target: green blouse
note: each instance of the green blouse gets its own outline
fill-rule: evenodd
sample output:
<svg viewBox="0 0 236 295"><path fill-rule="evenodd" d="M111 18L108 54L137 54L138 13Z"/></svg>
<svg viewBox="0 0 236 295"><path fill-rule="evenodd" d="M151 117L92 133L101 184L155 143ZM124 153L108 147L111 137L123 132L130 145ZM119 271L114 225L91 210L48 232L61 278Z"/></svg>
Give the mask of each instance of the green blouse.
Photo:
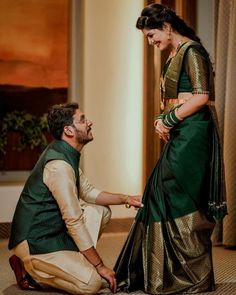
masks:
<svg viewBox="0 0 236 295"><path fill-rule="evenodd" d="M210 94L211 99L214 99L214 94L213 73L210 61L208 55L202 46L194 41L183 43L175 56L166 63L163 70L162 78L164 82L164 89L163 98L176 98L179 92L204 93ZM174 86L175 83L177 83L177 93L175 93Z"/></svg>

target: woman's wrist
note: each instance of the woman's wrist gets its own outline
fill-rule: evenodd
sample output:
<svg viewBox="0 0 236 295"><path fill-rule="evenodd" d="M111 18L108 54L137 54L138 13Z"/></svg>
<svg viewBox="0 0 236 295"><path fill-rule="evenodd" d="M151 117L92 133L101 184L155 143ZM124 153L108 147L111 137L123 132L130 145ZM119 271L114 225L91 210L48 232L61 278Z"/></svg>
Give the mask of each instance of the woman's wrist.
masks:
<svg viewBox="0 0 236 295"><path fill-rule="evenodd" d="M174 126L175 125L171 125L166 119L163 119L160 123L161 127L163 128L164 126L164 128L169 130L173 128Z"/></svg>
<svg viewBox="0 0 236 295"><path fill-rule="evenodd" d="M175 108L168 113L166 114L165 115L162 120L163 125L168 129L170 129L174 127L176 125L180 123L183 119L179 114L178 111L178 107Z"/></svg>
<svg viewBox="0 0 236 295"><path fill-rule="evenodd" d="M184 119L179 113L179 108L176 108L174 112L175 114L175 115L179 121L185 120Z"/></svg>
<svg viewBox="0 0 236 295"><path fill-rule="evenodd" d="M154 120L154 121L161 120L162 120L165 114L164 113L163 111L162 113L156 116Z"/></svg>

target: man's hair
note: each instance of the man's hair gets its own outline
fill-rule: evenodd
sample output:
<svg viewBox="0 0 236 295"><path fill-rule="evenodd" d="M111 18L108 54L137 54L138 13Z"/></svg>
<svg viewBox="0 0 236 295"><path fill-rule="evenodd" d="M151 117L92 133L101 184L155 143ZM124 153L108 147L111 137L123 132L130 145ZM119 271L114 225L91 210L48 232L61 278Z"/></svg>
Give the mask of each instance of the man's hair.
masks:
<svg viewBox="0 0 236 295"><path fill-rule="evenodd" d="M49 129L51 133L55 139L61 139L63 132L63 130L65 126L69 126L73 124L73 117L76 111L79 107L78 103L68 103L64 104L58 104L51 107L48 112L48 123Z"/></svg>

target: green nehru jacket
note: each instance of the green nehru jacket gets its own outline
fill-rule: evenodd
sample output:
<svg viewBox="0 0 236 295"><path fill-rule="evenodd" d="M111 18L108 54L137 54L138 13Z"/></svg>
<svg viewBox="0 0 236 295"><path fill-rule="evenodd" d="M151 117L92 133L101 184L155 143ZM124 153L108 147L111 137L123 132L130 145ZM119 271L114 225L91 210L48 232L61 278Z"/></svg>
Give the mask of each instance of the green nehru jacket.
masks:
<svg viewBox="0 0 236 295"><path fill-rule="evenodd" d="M77 188L79 188L79 167L80 153L71 146L62 140L56 140L51 143L42 154L30 175L24 187L17 205L13 219L11 233L8 247L11 249L24 240L28 241L31 254L42 254L62 250L68 250L79 251L79 250L72 238L68 235L66 225L62 218L60 210L57 203L48 188L43 181L43 173L45 165L52 160L65 160L74 170L77 183Z"/></svg>

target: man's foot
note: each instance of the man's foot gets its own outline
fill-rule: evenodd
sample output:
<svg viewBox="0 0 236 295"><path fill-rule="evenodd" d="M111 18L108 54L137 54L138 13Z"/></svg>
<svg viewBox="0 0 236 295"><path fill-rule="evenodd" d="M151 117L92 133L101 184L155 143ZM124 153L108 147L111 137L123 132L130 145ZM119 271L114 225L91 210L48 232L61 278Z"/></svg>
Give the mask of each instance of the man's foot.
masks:
<svg viewBox="0 0 236 295"><path fill-rule="evenodd" d="M16 255L14 255L9 258L9 262L12 269L14 273L16 278L17 284L21 289L26 290L33 289L37 290L41 290L43 288L25 271L21 261Z"/></svg>

